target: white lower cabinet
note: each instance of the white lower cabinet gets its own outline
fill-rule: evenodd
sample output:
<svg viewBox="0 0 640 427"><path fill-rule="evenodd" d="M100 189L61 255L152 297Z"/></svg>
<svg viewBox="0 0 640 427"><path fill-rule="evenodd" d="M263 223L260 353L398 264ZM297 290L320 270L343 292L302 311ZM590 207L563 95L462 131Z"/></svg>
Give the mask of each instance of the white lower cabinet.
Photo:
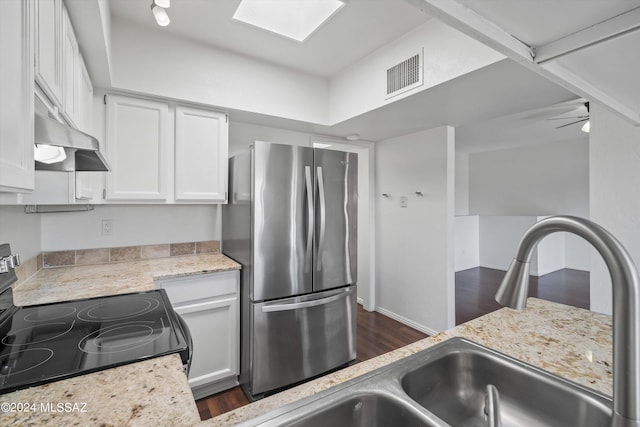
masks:
<svg viewBox="0 0 640 427"><path fill-rule="evenodd" d="M239 361L239 272L235 270L219 273L209 273L177 278L156 280L156 287L165 289L175 310L185 321L190 330L193 342L193 354L189 376L189 381L194 397L198 399L238 385Z"/></svg>

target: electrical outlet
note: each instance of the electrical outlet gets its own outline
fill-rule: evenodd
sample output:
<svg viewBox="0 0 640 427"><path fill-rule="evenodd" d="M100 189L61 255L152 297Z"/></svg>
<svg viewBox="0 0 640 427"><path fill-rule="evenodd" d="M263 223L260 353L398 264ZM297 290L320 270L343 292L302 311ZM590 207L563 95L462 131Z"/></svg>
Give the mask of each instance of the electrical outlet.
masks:
<svg viewBox="0 0 640 427"><path fill-rule="evenodd" d="M113 234L113 220L109 219L106 219L102 220L102 235L105 236L109 236Z"/></svg>
<svg viewBox="0 0 640 427"><path fill-rule="evenodd" d="M402 196L399 198L400 202L400 207L405 208L407 207L408 203L408 197L406 196Z"/></svg>

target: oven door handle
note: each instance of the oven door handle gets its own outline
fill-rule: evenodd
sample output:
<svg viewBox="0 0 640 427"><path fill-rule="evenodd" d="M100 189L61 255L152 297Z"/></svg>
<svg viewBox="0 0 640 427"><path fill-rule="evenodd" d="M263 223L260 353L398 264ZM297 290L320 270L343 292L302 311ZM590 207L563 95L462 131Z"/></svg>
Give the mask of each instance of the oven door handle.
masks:
<svg viewBox="0 0 640 427"><path fill-rule="evenodd" d="M180 328L182 330L187 342L188 350L187 348L188 353L188 357L186 371L187 377L190 371L193 353L193 341L191 333L189 328L185 320L176 312L174 312Z"/></svg>

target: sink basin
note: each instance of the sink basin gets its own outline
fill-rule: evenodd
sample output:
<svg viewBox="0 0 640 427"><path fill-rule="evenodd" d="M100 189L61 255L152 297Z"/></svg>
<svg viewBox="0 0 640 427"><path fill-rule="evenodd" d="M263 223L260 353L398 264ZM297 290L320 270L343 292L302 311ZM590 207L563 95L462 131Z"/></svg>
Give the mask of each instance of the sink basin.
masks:
<svg viewBox="0 0 640 427"><path fill-rule="evenodd" d="M500 418L503 427L572 426L610 426L612 404L611 399L594 391L462 338L453 338L389 365L273 411L243 424L247 426L377 426L489 426L485 410L485 399L488 385L492 385L497 389Z"/></svg>
<svg viewBox="0 0 640 427"><path fill-rule="evenodd" d="M352 396L343 401L333 403L325 407L320 407L286 423L289 426L295 427L302 426L306 427L347 426L360 427L392 426L415 427L429 425L420 413L398 400L380 393L373 392L365 394Z"/></svg>
<svg viewBox="0 0 640 427"><path fill-rule="evenodd" d="M499 404L503 426L609 426L611 416L610 401L597 395L588 394L585 390L531 366L520 363L480 347L467 346L468 348L452 351L403 375L401 385L408 396L449 424L456 426L487 426L485 411L486 386L490 384L496 387L499 393Z"/></svg>

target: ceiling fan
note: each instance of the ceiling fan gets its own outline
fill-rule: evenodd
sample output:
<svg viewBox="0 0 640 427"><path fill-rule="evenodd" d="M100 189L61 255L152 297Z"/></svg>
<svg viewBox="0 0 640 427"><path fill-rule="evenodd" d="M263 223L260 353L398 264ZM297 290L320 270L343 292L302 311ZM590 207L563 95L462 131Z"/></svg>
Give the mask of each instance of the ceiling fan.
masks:
<svg viewBox="0 0 640 427"><path fill-rule="evenodd" d="M546 120L574 120L556 127L558 129L570 126L579 123L585 122L582 128L583 131L588 133L590 128L589 115L590 110L589 109L589 103L587 100L583 105L586 110L586 115L571 116L565 117L549 118Z"/></svg>

